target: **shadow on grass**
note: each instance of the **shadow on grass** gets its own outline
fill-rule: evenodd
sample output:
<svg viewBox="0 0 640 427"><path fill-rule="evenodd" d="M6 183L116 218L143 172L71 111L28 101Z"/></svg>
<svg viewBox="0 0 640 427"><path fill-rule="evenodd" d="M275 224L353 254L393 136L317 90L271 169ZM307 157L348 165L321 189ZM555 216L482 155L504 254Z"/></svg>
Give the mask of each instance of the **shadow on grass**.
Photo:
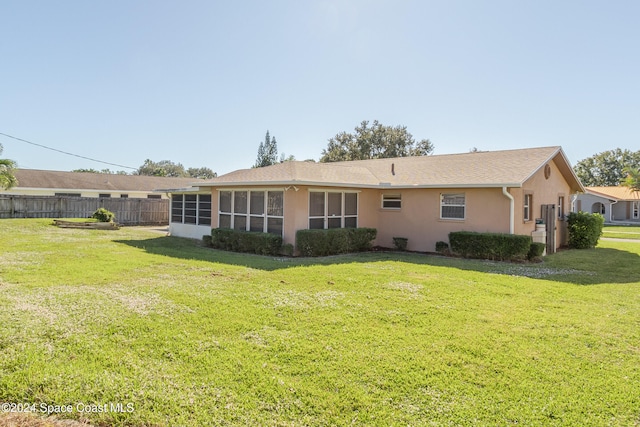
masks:
<svg viewBox="0 0 640 427"><path fill-rule="evenodd" d="M167 236L136 240L116 240L115 242L142 249L149 253L183 259L213 262L268 271L304 266L326 266L355 263L370 263L392 261L431 266L452 268L461 270L524 277L583 285L590 285L606 283L640 283L640 244L636 253L635 247L630 251L613 248L599 248L586 250L566 250L547 257L543 263L514 263L464 259L426 254L376 251L314 258L298 258L263 256L223 251L205 247L199 241L183 238Z"/></svg>

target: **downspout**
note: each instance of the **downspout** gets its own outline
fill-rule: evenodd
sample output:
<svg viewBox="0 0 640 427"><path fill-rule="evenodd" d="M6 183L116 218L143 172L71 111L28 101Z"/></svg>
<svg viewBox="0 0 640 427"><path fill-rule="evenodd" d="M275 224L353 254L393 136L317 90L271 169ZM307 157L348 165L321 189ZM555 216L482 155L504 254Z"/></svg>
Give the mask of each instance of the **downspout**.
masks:
<svg viewBox="0 0 640 427"><path fill-rule="evenodd" d="M576 193L571 195L571 200L570 211L573 212L577 212L575 203L578 197L578 194Z"/></svg>
<svg viewBox="0 0 640 427"><path fill-rule="evenodd" d="M613 206L619 202L618 200L614 200L616 201L611 201L609 207L609 222L613 223Z"/></svg>
<svg viewBox="0 0 640 427"><path fill-rule="evenodd" d="M510 234L514 234L514 227L515 221L514 217L515 207L515 201L512 195L507 191L507 187L503 185L502 190L502 192L504 196L508 198L510 202L509 225L509 232Z"/></svg>

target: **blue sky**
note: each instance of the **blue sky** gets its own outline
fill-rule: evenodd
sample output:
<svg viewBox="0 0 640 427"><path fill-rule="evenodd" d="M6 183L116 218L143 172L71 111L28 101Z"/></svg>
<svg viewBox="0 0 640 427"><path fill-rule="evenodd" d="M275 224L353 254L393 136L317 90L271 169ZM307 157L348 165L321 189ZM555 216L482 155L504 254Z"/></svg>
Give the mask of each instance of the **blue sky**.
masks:
<svg viewBox="0 0 640 427"><path fill-rule="evenodd" d="M435 146L435 154L541 146L561 145L572 163L611 148L640 149L640 1L457 0L404 0L142 1L0 0L0 132L43 145L116 164L138 167L148 158L156 161L168 159L188 167L207 166L220 174L251 166L267 129L277 139L279 151L300 159L318 159L329 138L342 131L351 131L363 120L406 126L417 140L429 138ZM119 168L53 152L0 135L4 158L15 159L20 167L57 170Z"/></svg>

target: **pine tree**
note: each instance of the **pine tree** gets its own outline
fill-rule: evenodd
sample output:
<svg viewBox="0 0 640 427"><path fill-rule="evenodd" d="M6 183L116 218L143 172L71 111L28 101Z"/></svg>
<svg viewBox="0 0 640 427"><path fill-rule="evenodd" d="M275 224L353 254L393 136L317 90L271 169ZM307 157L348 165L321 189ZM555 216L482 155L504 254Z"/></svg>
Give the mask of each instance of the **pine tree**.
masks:
<svg viewBox="0 0 640 427"><path fill-rule="evenodd" d="M278 154L277 143L275 137L271 137L269 131L267 131L265 137L265 141L260 143L258 149L257 158L256 162L253 167L255 168L269 166L278 163Z"/></svg>

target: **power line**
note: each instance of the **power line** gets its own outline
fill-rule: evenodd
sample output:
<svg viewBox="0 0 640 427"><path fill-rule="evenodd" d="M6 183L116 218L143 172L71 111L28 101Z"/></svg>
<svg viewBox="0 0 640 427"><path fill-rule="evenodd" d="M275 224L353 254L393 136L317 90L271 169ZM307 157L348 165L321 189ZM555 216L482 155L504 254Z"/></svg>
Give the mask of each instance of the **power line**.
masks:
<svg viewBox="0 0 640 427"><path fill-rule="evenodd" d="M39 144L16 137L0 132L0 135L29 144L64 154L84 159L108 165L115 166L128 169L137 170L138 168L117 164L103 161L64 151L46 146L41 144Z"/></svg>

